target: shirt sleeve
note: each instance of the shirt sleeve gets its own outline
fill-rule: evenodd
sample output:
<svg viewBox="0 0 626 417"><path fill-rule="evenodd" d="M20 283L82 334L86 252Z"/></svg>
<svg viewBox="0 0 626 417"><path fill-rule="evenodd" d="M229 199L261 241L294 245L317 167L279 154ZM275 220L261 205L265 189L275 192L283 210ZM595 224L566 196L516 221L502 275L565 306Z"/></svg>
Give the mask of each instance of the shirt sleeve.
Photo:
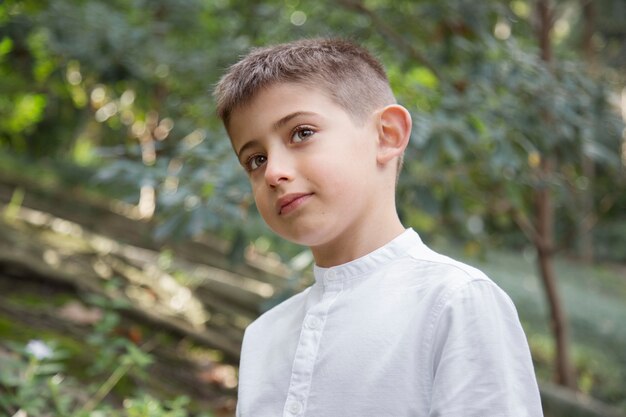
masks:
<svg viewBox="0 0 626 417"><path fill-rule="evenodd" d="M462 416L469 417L538 417L543 416L537 384L527 342L512 301L497 285L487 279L477 279L469 282L451 293L443 302L443 307L435 319L432 343L432 384L430 417L444 417Z"/></svg>

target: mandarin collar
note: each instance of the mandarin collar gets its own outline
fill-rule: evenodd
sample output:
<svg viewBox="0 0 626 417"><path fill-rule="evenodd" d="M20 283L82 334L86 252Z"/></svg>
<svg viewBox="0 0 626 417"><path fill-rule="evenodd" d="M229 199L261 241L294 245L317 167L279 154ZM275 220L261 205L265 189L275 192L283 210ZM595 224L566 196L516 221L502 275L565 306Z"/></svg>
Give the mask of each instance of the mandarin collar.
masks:
<svg viewBox="0 0 626 417"><path fill-rule="evenodd" d="M315 281L326 286L339 284L356 277L367 274L392 261L405 255L408 249L423 244L418 234L412 228L408 228L398 236L383 246L361 257L354 260L337 266L326 268L314 265L313 269Z"/></svg>

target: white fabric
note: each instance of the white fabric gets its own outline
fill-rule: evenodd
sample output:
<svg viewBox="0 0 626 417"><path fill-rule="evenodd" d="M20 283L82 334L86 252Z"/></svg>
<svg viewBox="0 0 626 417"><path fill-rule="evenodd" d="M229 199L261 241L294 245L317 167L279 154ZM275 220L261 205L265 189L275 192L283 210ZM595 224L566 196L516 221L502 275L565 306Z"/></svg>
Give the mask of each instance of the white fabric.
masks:
<svg viewBox="0 0 626 417"><path fill-rule="evenodd" d="M527 343L514 306L509 297L480 271L434 252L425 246L413 230L409 229L387 245L357 260L332 268L314 267L315 284L262 315L246 331L242 349L237 417L385 417L473 417L542 416L539 394Z"/></svg>

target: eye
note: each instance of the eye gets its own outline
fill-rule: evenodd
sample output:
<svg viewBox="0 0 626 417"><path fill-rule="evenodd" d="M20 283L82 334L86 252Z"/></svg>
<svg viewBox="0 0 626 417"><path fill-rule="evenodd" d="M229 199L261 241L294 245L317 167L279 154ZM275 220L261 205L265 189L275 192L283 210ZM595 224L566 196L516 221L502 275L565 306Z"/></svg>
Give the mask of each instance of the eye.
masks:
<svg viewBox="0 0 626 417"><path fill-rule="evenodd" d="M307 140L313 135L315 134L315 132L312 128L305 126L298 126L293 130L291 138L291 142L294 143L299 143L303 142Z"/></svg>
<svg viewBox="0 0 626 417"><path fill-rule="evenodd" d="M264 155L260 154L256 154L251 156L246 160L244 165L245 169L249 172L251 172L259 168L264 164L266 163L267 159L268 158Z"/></svg>

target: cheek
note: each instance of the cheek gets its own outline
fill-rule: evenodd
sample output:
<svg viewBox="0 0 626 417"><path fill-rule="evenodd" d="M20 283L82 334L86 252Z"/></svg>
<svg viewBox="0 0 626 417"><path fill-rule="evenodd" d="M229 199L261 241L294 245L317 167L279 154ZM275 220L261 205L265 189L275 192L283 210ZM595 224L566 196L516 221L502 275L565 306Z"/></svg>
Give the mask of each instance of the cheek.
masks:
<svg viewBox="0 0 626 417"><path fill-rule="evenodd" d="M268 198L266 194L259 192L255 192L253 189L253 197L257 207L259 211L263 216L268 209L269 203Z"/></svg>
<svg viewBox="0 0 626 417"><path fill-rule="evenodd" d="M365 180L363 176L367 174L362 171L360 165L354 163L351 157L343 158L335 163L325 163L319 166L316 172L316 177L309 179L322 194L324 196L333 199L325 202L332 204L332 202L341 202L342 205L357 197L363 191L361 188L361 182Z"/></svg>
<svg viewBox="0 0 626 417"><path fill-rule="evenodd" d="M273 207L273 203L269 201L268 194L261 191L256 187L252 183L252 193L257 209L263 218L267 221L268 215L272 213Z"/></svg>

